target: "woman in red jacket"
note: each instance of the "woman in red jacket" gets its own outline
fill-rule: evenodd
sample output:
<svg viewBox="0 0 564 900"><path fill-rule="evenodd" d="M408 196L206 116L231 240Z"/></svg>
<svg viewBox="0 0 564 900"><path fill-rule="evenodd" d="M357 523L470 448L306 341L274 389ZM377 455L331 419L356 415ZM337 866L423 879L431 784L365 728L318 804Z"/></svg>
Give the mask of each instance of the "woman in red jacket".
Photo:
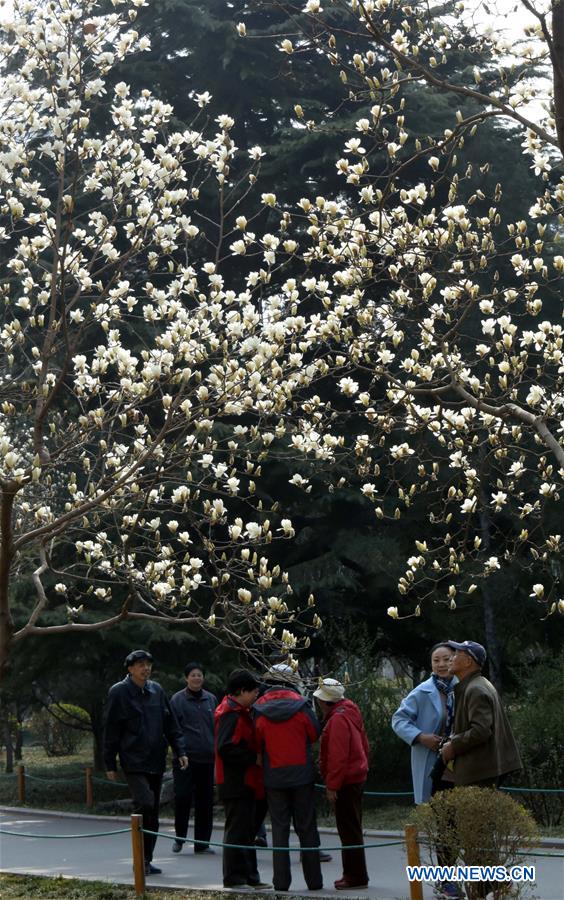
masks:
<svg viewBox="0 0 564 900"><path fill-rule="evenodd" d="M363 845L362 816L362 797L368 770L368 759L369 747L361 713L356 704L344 698L345 689L342 684L334 679L325 678L314 694L320 708L324 723L320 741L320 767L325 784L327 797L335 811L337 828L341 842L344 846ZM368 887L368 877L364 848L360 846L356 849L342 849L343 876L334 883L337 890Z"/></svg>

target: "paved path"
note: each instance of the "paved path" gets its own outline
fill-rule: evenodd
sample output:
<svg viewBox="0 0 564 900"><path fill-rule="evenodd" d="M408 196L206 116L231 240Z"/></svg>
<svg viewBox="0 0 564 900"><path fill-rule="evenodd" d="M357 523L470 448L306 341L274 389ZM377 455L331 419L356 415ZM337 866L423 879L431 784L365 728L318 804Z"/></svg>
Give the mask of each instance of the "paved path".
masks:
<svg viewBox="0 0 564 900"><path fill-rule="evenodd" d="M24 838L1 835L0 869L5 872L74 877L126 884L132 884L131 845L129 832L110 836L87 839L54 839ZM403 845L366 850L371 883L369 889L361 891L338 892L333 889L333 881L341 875L339 852L333 852L333 861L322 865L326 888L322 896L343 897L363 896L370 900L407 900L409 892L405 871L406 860ZM192 848L186 844L181 854L172 854L172 841L162 837L158 839L154 862L163 869L162 875L148 878L149 886L212 889L221 889L221 852L194 856ZM0 827L13 831L43 835L90 834L127 828L127 820L106 817L46 815L42 812L16 809L0 810ZM564 859L538 858L523 860L523 864L535 864L537 868L537 882L533 889L535 900L564 900ZM320 893L307 891L297 853L292 853L293 882L291 892L319 898ZM272 881L271 852L259 849L259 870L264 881ZM323 833L322 846L332 847L338 844L335 834ZM384 842L392 838L366 836L366 843ZM161 831L172 835L171 823L167 821L161 825ZM432 885L424 885L425 900L432 898ZM213 841L221 842L223 833L217 828L212 837Z"/></svg>

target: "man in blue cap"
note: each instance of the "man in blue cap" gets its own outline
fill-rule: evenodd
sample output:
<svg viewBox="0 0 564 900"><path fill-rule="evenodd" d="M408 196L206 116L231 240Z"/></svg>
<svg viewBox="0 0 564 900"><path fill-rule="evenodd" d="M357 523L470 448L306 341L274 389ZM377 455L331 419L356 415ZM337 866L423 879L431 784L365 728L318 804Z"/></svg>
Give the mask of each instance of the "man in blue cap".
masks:
<svg viewBox="0 0 564 900"><path fill-rule="evenodd" d="M143 828L158 833L160 795L162 780L166 764L167 745L171 745L182 769L188 766L184 737L163 688L151 679L153 657L148 651L140 649L130 652L123 663L129 672L125 678L110 688L106 708L104 743L104 754L106 773L109 780L117 781L116 758L117 754L133 799L134 811L143 814ZM145 874L160 874L161 870L152 864L156 836L144 833Z"/></svg>
<svg viewBox="0 0 564 900"><path fill-rule="evenodd" d="M522 764L511 728L496 689L481 673L487 657L485 648L477 642L467 640L463 642L447 641L445 645L454 651L449 666L449 673L458 677L459 683L454 687L455 701L455 713L453 729L450 739L442 748L442 756L445 764L454 759L454 778L456 786L471 785L482 787L497 787L505 775L521 769Z"/></svg>

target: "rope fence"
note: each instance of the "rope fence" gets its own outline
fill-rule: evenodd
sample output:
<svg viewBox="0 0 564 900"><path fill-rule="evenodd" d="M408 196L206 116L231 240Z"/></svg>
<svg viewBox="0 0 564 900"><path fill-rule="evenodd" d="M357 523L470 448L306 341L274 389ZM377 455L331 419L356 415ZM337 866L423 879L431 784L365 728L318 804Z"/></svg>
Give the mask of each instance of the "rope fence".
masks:
<svg viewBox="0 0 564 900"><path fill-rule="evenodd" d="M292 852L315 852L321 849L324 851L334 851L358 849L375 849L379 847L384 847L402 845L405 840L393 840L395 841L382 842L371 844L344 845L340 844L336 846L315 846L309 847L293 846L285 847L287 846L251 847L259 851L265 851L273 852L277 851ZM197 840L198 839L187 839L189 843L202 844L209 846L231 849L237 849L248 850L250 846L229 843ZM141 827L142 833L175 841L176 835L160 832L155 832Z"/></svg>
<svg viewBox="0 0 564 900"><path fill-rule="evenodd" d="M15 773L0 773L0 778L7 779L17 779L18 793L18 802L22 804L26 803L26 781L30 781L46 784L67 784L83 782L85 786L85 806L91 808L94 804L94 784L103 784L114 788L128 790L127 782L121 781L113 781L94 775L93 766L84 767L84 775L53 778L35 775L26 771L24 764L19 764ZM514 786L502 786L501 790L510 793L533 794L545 794L564 795L564 788L537 788ZM399 798L413 797L413 791L364 791L364 797ZM325 790L325 785L316 783L315 787L320 790Z"/></svg>
<svg viewBox="0 0 564 900"><path fill-rule="evenodd" d="M130 828L125 828L111 831L74 834L43 834L11 831L0 827L0 835L5 835L38 839L56 839L54 840L93 838L111 836L130 832Z"/></svg>

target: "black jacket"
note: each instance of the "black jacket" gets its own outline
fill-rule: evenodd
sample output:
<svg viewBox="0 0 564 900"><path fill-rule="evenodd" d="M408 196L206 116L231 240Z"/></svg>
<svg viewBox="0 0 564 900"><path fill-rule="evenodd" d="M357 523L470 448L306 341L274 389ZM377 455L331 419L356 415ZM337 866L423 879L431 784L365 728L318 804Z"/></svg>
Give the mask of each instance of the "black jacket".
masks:
<svg viewBox="0 0 564 900"><path fill-rule="evenodd" d="M118 753L122 769L127 772L161 773L165 771L167 747L169 743L177 756L187 755L183 736L174 713L163 689L158 683L150 680L140 689L128 675L110 688L106 709L104 743L104 758L106 771L115 771Z"/></svg>
<svg viewBox="0 0 564 900"><path fill-rule="evenodd" d="M186 688L174 694L170 702L183 734L188 756L191 762L202 763L212 763L214 759L214 712L217 706L217 698L211 693L203 689L195 693Z"/></svg>

